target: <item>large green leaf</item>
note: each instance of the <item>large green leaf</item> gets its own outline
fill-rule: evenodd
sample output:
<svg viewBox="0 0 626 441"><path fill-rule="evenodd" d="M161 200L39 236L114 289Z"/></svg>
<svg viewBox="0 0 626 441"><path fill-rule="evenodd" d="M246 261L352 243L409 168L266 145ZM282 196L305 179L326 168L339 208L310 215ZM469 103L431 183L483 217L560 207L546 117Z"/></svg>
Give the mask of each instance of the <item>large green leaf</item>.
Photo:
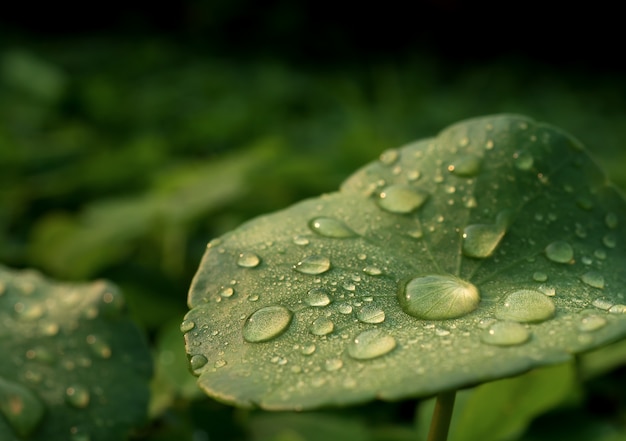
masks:
<svg viewBox="0 0 626 441"><path fill-rule="evenodd" d="M285 210L253 220L209 244L188 296L190 309L182 326L193 372L199 376L199 385L211 396L233 404L274 409L302 409L325 405L344 405L376 398L391 399L429 395L521 373L534 367L565 362L574 355L626 336L624 287L626 283L625 229L626 203L576 141L554 127L512 114L463 121L442 131L439 136L386 152L348 179L339 192L302 202Z"/></svg>
<svg viewBox="0 0 626 441"><path fill-rule="evenodd" d="M125 317L123 297L113 285L102 281L86 284L66 284L53 282L32 271L13 271L0 266L0 346L2 350L0 361L0 439L8 441L21 439L38 440L123 440L131 427L141 423L145 418L148 399L148 383L151 372L151 359L145 342L135 326Z"/></svg>

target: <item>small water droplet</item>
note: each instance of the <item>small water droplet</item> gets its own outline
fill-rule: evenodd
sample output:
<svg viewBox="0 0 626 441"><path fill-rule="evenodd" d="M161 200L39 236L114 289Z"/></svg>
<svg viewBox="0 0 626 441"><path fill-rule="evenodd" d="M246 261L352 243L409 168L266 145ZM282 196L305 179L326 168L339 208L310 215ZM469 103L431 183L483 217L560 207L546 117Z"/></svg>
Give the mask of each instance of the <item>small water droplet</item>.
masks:
<svg viewBox="0 0 626 441"><path fill-rule="evenodd" d="M545 249L546 257L550 260L557 263L567 263L571 262L574 256L574 251L570 244L564 241L556 241L549 244Z"/></svg>
<svg viewBox="0 0 626 441"><path fill-rule="evenodd" d="M448 274L422 276L412 279L398 293L399 302L404 312L414 317L430 320L438 320L456 318L467 314L476 309L480 301L479 291L473 284Z"/></svg>
<svg viewBox="0 0 626 441"><path fill-rule="evenodd" d="M343 366L343 361L340 359L335 359L337 358L333 359L327 359L325 363L325 370L329 372L336 371L342 368Z"/></svg>
<svg viewBox="0 0 626 441"><path fill-rule="evenodd" d="M95 355L103 359L107 359L111 357L112 353L110 346L102 339L92 334L87 336L86 341L89 345L91 352Z"/></svg>
<svg viewBox="0 0 626 441"><path fill-rule="evenodd" d="M293 268L297 271L304 274L316 275L321 274L327 271L331 268L330 260L326 257L318 255L313 255L304 259L296 264Z"/></svg>
<svg viewBox="0 0 626 441"><path fill-rule="evenodd" d="M314 344L306 344L301 347L301 353L304 355L310 355L314 353L316 349L316 345Z"/></svg>
<svg viewBox="0 0 626 441"><path fill-rule="evenodd" d="M383 271L380 269L374 266L368 266L364 268L363 267L363 272L368 275L373 276L378 276L383 274Z"/></svg>
<svg viewBox="0 0 626 441"><path fill-rule="evenodd" d="M591 332L600 329L606 325L607 321L604 317L597 315L588 315L583 317L578 327L579 330L585 332Z"/></svg>
<svg viewBox="0 0 626 441"><path fill-rule="evenodd" d="M544 282L548 280L548 276L547 274L543 272L538 271L533 273L533 280L537 281L538 282Z"/></svg>
<svg viewBox="0 0 626 441"><path fill-rule="evenodd" d="M419 171L415 170L412 170L407 173L407 179L410 181L415 181L419 179L421 175Z"/></svg>
<svg viewBox="0 0 626 441"><path fill-rule="evenodd" d="M617 244L616 236L611 233L610 233L606 235L605 235L602 240L604 245L608 248L615 248Z"/></svg>
<svg viewBox="0 0 626 441"><path fill-rule="evenodd" d="M338 305L338 311L342 314L351 314L353 310L353 308L350 304L346 303L342 303Z"/></svg>
<svg viewBox="0 0 626 441"><path fill-rule="evenodd" d="M585 273L581 276L581 280L586 284L594 288L603 289L605 285L604 278L599 272L593 270Z"/></svg>
<svg viewBox="0 0 626 441"><path fill-rule="evenodd" d="M204 355L200 354L194 354L190 359L190 365L194 373L202 368L207 364L208 360Z"/></svg>
<svg viewBox="0 0 626 441"><path fill-rule="evenodd" d="M604 298L597 298L592 301L592 305L595 307L599 309L606 310L608 311L614 304L611 300Z"/></svg>
<svg viewBox="0 0 626 441"><path fill-rule="evenodd" d="M275 338L283 333L288 327L291 322L293 314L290 310L282 306L276 305L261 308L250 315L244 323L243 332L243 336L246 341L253 343L264 342Z"/></svg>
<svg viewBox="0 0 626 441"><path fill-rule="evenodd" d="M608 309L608 312L612 314L626 314L626 305L622 304L615 304Z"/></svg>
<svg viewBox="0 0 626 441"><path fill-rule="evenodd" d="M326 335L330 333L334 330L334 324L331 320L326 317L320 317L314 321L311 325L309 329L311 333L315 335L322 336Z"/></svg>
<svg viewBox="0 0 626 441"><path fill-rule="evenodd" d="M312 219L309 223L309 228L314 232L321 236L332 238L348 238L357 236L358 235L343 222L334 218L324 217L319 217Z"/></svg>
<svg viewBox="0 0 626 441"><path fill-rule="evenodd" d="M43 404L37 396L32 391L21 384L6 380L0 377L0 413L4 416L6 421L16 434L22 438L27 438L36 430L43 418L45 409Z"/></svg>
<svg viewBox="0 0 626 441"><path fill-rule="evenodd" d="M368 323L372 324L381 323L385 320L385 312L381 309L373 305L369 304L361 309L357 314L357 319L364 323Z"/></svg>
<svg viewBox="0 0 626 441"><path fill-rule="evenodd" d="M389 212L402 214L409 213L421 207L428 198L428 193L405 185L391 185L381 192L377 201L380 208Z"/></svg>
<svg viewBox="0 0 626 441"><path fill-rule="evenodd" d="M49 365L54 363L56 359L55 355L50 349L43 346L38 346L33 349L28 350L26 353L26 358L31 360L35 360Z"/></svg>
<svg viewBox="0 0 626 441"><path fill-rule="evenodd" d="M255 302L259 300L259 295L255 294L252 294L247 297L247 300L251 302Z"/></svg>
<svg viewBox="0 0 626 441"><path fill-rule="evenodd" d="M226 361L222 359L215 360L214 367L218 369L223 367L227 365L227 363Z"/></svg>
<svg viewBox="0 0 626 441"><path fill-rule="evenodd" d="M555 306L552 300L539 291L529 290L519 290L510 294L504 299L504 303L497 307L495 315L498 319L519 322L539 322L544 321L554 316L555 312Z"/></svg>
<svg viewBox="0 0 626 441"><path fill-rule="evenodd" d="M395 338L377 329L370 329L362 332L355 337L348 346L347 350L350 357L357 360L370 360L384 355L392 351L396 346L396 342Z"/></svg>
<svg viewBox="0 0 626 441"><path fill-rule="evenodd" d="M464 204L466 208L476 208L478 204L476 199L474 196L470 196L465 202L465 204Z"/></svg>
<svg viewBox="0 0 626 441"><path fill-rule="evenodd" d="M530 170L533 166L534 162L534 158L530 152L526 150L522 150L517 152L513 155L515 167L522 171L526 171Z"/></svg>
<svg viewBox="0 0 626 441"><path fill-rule="evenodd" d="M308 291L306 299L306 303L310 306L318 307L325 306L331 303L331 300L326 290L322 288L314 288Z"/></svg>
<svg viewBox="0 0 626 441"><path fill-rule="evenodd" d="M305 246L309 244L310 242L308 238L304 236L295 236L293 239L293 243L300 246Z"/></svg>
<svg viewBox="0 0 626 441"><path fill-rule="evenodd" d="M594 256L599 259L601 260L605 260L607 256L606 251L602 249L599 249L594 252Z"/></svg>
<svg viewBox="0 0 626 441"><path fill-rule="evenodd" d="M237 265L244 268L252 268L256 267L260 264L261 260L259 256L253 253L249 252L245 252L240 254L237 261Z"/></svg>
<svg viewBox="0 0 626 441"><path fill-rule="evenodd" d="M89 405L90 399L90 395L89 391L86 387L78 385L72 385L66 389L65 394L65 398L67 403L72 406L79 409L85 408Z"/></svg>
<svg viewBox="0 0 626 441"><path fill-rule="evenodd" d="M232 297L234 293L234 289L231 287L226 287L221 290L219 294L221 298L228 298Z"/></svg>
<svg viewBox="0 0 626 441"><path fill-rule="evenodd" d="M524 326L515 322L503 321L501 322L497 322L489 327L481 336L482 341L487 344L499 346L511 346L523 344L530 338L530 333Z"/></svg>
<svg viewBox="0 0 626 441"><path fill-rule="evenodd" d="M390 149L385 151L381 154L379 158L380 162L386 165L391 165L395 163L398 159L399 157L399 153L397 149Z"/></svg>
<svg viewBox="0 0 626 441"><path fill-rule="evenodd" d="M36 320L40 318L44 315L45 310L43 305L34 301L26 300L15 303L14 308L17 318L24 321L32 321Z"/></svg>
<svg viewBox="0 0 626 441"><path fill-rule="evenodd" d="M464 177L472 177L477 175L480 172L482 159L475 155L464 155L457 158L447 167L450 172L457 176Z"/></svg>
<svg viewBox="0 0 626 441"><path fill-rule="evenodd" d="M614 212L610 212L606 214L605 219L605 223L608 228L613 229L617 228L618 224L618 219L617 214L613 213Z"/></svg>

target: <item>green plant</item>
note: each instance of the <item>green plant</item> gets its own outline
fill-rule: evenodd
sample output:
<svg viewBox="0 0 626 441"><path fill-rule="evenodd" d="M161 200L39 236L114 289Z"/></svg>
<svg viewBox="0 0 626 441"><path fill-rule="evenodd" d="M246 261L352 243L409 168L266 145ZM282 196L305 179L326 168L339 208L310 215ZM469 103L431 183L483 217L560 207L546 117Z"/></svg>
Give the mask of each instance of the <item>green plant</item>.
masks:
<svg viewBox="0 0 626 441"><path fill-rule="evenodd" d="M189 311L181 325L192 370L201 388L213 398L239 406L278 410L303 410L332 405L350 405L378 398L388 400L438 395L429 440L445 440L456 390L525 372L534 368L567 362L578 354L626 337L624 229L619 226L626 217L625 202L577 141L556 128L511 114L463 121L430 138L382 154L379 161L366 166L345 181L340 191L302 202L280 212L257 218L210 243L189 291Z"/></svg>

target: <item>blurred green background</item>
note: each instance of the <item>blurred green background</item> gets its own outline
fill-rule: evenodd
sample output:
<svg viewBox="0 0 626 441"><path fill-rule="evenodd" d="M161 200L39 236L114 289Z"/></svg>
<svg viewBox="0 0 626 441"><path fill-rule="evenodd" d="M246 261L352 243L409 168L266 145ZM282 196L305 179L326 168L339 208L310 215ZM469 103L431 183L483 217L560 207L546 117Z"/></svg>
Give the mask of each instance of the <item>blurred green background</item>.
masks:
<svg viewBox="0 0 626 441"><path fill-rule="evenodd" d="M601 7L557 12L537 2L515 5L515 13L504 11L497 2L423 1L408 9L399 2L357 7L322 1L186 1L158 6L154 2L116 0L105 5L63 3L10 5L0 17L0 262L13 267L33 267L62 280L111 279L123 289L132 315L153 344L157 369L149 423L134 436L138 439L314 440L327 439L413 440L414 403L373 404L313 418L327 423L328 433L311 431L312 417L275 416L234 410L201 397L186 370L183 345L178 326L186 310L186 292L207 242L258 214L280 209L298 200L334 190L354 169L376 158L383 150L434 135L446 126L464 118L502 112L520 113L557 125L579 138L618 185L626 189L626 71L620 66L620 37L614 13ZM598 440L626 439L625 370L612 368L585 384L573 406L555 411L563 421L581 413ZM577 424L563 439L583 439ZM584 26L601 19L601 30L592 32ZM557 439L533 435L531 427L527 440ZM287 427L286 431L271 430L277 423Z"/></svg>

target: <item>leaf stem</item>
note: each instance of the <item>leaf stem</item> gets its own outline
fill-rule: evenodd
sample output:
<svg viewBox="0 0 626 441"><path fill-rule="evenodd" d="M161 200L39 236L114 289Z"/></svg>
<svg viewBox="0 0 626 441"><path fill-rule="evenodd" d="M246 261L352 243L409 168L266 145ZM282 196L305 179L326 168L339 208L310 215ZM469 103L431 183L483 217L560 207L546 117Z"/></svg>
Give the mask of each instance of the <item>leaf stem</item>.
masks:
<svg viewBox="0 0 626 441"><path fill-rule="evenodd" d="M437 395L435 407L432 418L428 437L428 441L446 441L447 439L450 423L453 411L456 393L456 390L443 392Z"/></svg>

